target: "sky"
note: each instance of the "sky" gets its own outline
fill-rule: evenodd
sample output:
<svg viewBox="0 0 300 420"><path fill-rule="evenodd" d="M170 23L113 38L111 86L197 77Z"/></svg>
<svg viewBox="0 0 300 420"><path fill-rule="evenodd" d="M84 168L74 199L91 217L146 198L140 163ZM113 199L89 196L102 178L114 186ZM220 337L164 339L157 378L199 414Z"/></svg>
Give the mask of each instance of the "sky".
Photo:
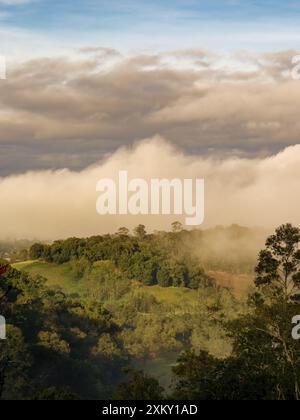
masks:
<svg viewBox="0 0 300 420"><path fill-rule="evenodd" d="M139 176L137 168L151 167L145 175L156 177L162 164L154 155L175 161L168 175L184 174L184 166L192 162L193 176L206 177L212 189L208 224L235 223L256 224L260 221L274 225L291 219L300 224L300 201L297 182L299 178L300 98L300 81L292 77L292 60L300 54L300 1L205 0L84 0L0 0L0 54L6 58L8 78L0 81L0 198L3 204L0 209L0 220L7 220L0 228L0 237L11 236L54 238L59 235L93 234L98 225L93 206L96 166L102 175L106 169L111 173L132 162L134 174ZM218 201L222 191L228 206L221 218L222 203ZM277 208L272 217L261 217L262 210ZM99 220L99 232L115 224ZM275 190L272 185L275 168L280 168ZM38 208L41 214L30 223L26 222ZM76 197L85 197L88 190L87 202L76 203ZM291 214L291 202L296 210Z"/></svg>
<svg viewBox="0 0 300 420"><path fill-rule="evenodd" d="M300 15L300 5L298 1L292 0L283 1L277 0L256 1L250 0L123 0L1 0L0 5L1 30L5 32L5 37L2 36L2 47L8 54L8 49L18 50L18 41L20 45L18 53L32 54L32 49L37 53L47 46L48 53L61 51L68 47L86 44L111 46L120 50L143 49L165 50L175 48L205 47L220 50L244 49L267 50L277 50L287 48L298 48L300 41L299 19Z"/></svg>

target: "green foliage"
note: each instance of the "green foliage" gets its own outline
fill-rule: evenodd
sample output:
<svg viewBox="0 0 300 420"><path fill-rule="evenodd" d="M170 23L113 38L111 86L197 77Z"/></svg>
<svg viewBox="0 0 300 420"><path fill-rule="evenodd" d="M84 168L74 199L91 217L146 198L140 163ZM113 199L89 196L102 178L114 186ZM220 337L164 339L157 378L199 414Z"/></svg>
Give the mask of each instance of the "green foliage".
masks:
<svg viewBox="0 0 300 420"><path fill-rule="evenodd" d="M145 401L158 400L163 400L163 395L164 391L157 380L147 375L143 371L130 370L128 376L129 376L126 382L121 383L118 387L114 397L118 400L133 400L140 401L147 400Z"/></svg>
<svg viewBox="0 0 300 420"><path fill-rule="evenodd" d="M77 298L69 298L60 291L48 289L45 284L46 280L39 276L31 276L25 273L11 268L2 276L0 284L1 312L9 322L7 340L0 341L0 399L32 399L35 394L37 399L50 398L51 392L46 395L39 395L39 390L64 387L69 389L72 395L78 395L78 398L104 398L109 396L116 384L123 376L122 369L127 359L117 338L117 328L108 312L99 303ZM115 356L112 362L111 355L104 351L104 344L108 335L115 344ZM53 395L53 399L65 399L57 396L56 391ZM99 347L99 342L102 346L100 352L94 350Z"/></svg>
<svg viewBox="0 0 300 420"><path fill-rule="evenodd" d="M249 297L248 312L231 321L223 324L232 343L232 350L231 355L223 359L217 358L206 352L201 352L190 351L182 355L174 369L174 373L177 379L174 394L174 398L226 400L300 400L300 350L298 342L291 337L291 319L299 313L299 305L294 302L294 293L298 291L298 285L295 277L299 271L299 248L300 230L288 224L280 227L266 242L267 249L261 252L256 270L258 275L256 282L258 290Z"/></svg>
<svg viewBox="0 0 300 420"><path fill-rule="evenodd" d="M9 339L0 343L0 399L36 399L47 400L116 398L121 399L162 399L165 395L157 380L139 370L143 365L148 373L154 362L160 361L161 370L169 369L175 355L181 355L173 368L175 384L168 397L176 399L215 400L300 400L300 352L298 344L291 336L291 319L300 312L297 302L300 275L299 230L290 225L281 226L266 242L266 249L260 253L257 269L256 290L249 295L248 302L234 298L230 291L216 286L215 282L205 271L200 261L207 261L203 248L191 251L185 244L205 243L209 235L221 239L222 228L205 233L198 231L185 231L175 224L171 233L147 234L144 226L139 226L133 237L124 227L115 235L96 236L85 239L72 238L65 241L56 241L51 245L35 244L30 251L30 257L38 260L15 265L21 272L9 266L4 270L0 282L0 300L2 313L9 321L8 329ZM234 226L229 229L230 240L242 243L248 234L247 230ZM216 266L227 266L229 260L220 261L218 256ZM131 367L125 376L124 366ZM8 263L3 261L0 267Z"/></svg>
<svg viewBox="0 0 300 420"><path fill-rule="evenodd" d="M71 260L72 277L73 277L77 280L81 279L90 273L92 266L91 262L87 259L83 257L82 257L78 259Z"/></svg>
<svg viewBox="0 0 300 420"><path fill-rule="evenodd" d="M296 228L289 224L285 224L277 229L275 235L270 236L266 243L266 249L260 253L259 260L256 270L257 275L256 282L256 286L272 286L272 289L275 294L283 297L286 301L291 300L299 300L300 296L300 252L299 248L300 242L300 229Z"/></svg>
<svg viewBox="0 0 300 420"><path fill-rule="evenodd" d="M29 253L29 258L33 260L35 260L40 259L45 257L45 245L44 245L40 243L36 243L31 246Z"/></svg>
<svg viewBox="0 0 300 420"><path fill-rule="evenodd" d="M0 400L2 396L10 395L12 398L16 398L21 395L26 386L26 371L31 363L31 357L24 339L22 332L19 328L9 325L7 327L7 339L0 341Z"/></svg>
<svg viewBox="0 0 300 420"><path fill-rule="evenodd" d="M79 397L67 389L60 389L53 387L52 387L40 390L34 395L33 400L48 401L48 400L53 401L61 401L66 400L70 401L79 399Z"/></svg>
<svg viewBox="0 0 300 420"><path fill-rule="evenodd" d="M134 233L136 237L140 240L146 239L145 238L147 234L146 229L146 227L145 226L140 224L141 225L139 225L134 229Z"/></svg>
<svg viewBox="0 0 300 420"><path fill-rule="evenodd" d="M173 222L172 225L172 232L177 233L182 231L183 230L183 226L180 222L176 221L178 222Z"/></svg>
<svg viewBox="0 0 300 420"><path fill-rule="evenodd" d="M117 233L117 235L125 237L128 237L130 233L129 229L125 227L121 227L121 229L120 227Z"/></svg>
<svg viewBox="0 0 300 420"><path fill-rule="evenodd" d="M213 286L213 280L206 275L197 258L190 258L177 252L176 248L180 247L182 230L176 225L176 232L171 234L167 241L158 235L147 235L145 226L140 225L134 230L135 236L130 236L127 228L121 228L116 235L109 235L93 237L86 239L71 238L64 241L57 241L50 245L34 244L30 250L30 257L61 265L66 263L71 262L74 275L77 279L82 279L90 269L93 263L108 260L114 263L127 279L140 281L147 286L159 285L163 287L187 287L195 289L199 287L209 287ZM173 246L174 240L176 245L174 251Z"/></svg>

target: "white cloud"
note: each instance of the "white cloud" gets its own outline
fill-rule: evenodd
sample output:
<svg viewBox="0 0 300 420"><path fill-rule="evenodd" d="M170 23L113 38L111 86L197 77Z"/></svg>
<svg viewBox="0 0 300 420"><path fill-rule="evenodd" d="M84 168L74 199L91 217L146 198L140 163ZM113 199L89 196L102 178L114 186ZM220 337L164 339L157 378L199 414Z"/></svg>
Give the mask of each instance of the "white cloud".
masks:
<svg viewBox="0 0 300 420"><path fill-rule="evenodd" d="M216 159L212 157L188 156L164 141L162 138L157 137L137 144L134 148L122 148L105 160L78 173L67 170L30 172L23 175L0 178L0 194L1 198L0 217L1 221L0 238L8 237L52 239L76 235L85 236L107 232L115 232L118 227L126 225L131 228L141 222L153 229L169 228L171 222L179 218L161 216L150 217L116 216L99 216L96 212L97 194L95 190L96 182L101 178L116 178L119 170L128 170L130 178L135 177L147 179L152 178L206 178L206 219L205 226L224 225L235 223L252 226L273 227L286 222L290 222L300 225L300 198L299 194L300 164L300 145L289 147L280 153L268 158L247 159L233 158Z"/></svg>

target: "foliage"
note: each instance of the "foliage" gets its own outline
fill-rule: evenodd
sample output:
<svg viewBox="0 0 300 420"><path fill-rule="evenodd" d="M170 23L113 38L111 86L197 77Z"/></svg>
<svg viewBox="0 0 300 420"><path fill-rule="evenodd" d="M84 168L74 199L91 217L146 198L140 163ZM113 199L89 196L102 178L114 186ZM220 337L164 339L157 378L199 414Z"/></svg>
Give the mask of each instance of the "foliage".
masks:
<svg viewBox="0 0 300 420"><path fill-rule="evenodd" d="M260 252L259 262L256 268L257 277L256 282L256 286L272 286L272 290L277 298L283 297L286 301L293 300L300 300L300 251L299 247L300 243L300 229L296 228L289 224L285 224L277 229L275 235L270 236L266 243L266 249Z"/></svg>
<svg viewBox="0 0 300 420"><path fill-rule="evenodd" d="M9 322L7 340L0 341L0 399L26 399L36 395L40 399L39 390L44 389L64 387L79 398L100 398L109 396L114 386L123 376L122 369L127 362L127 358L117 337L117 327L113 322L110 315L99 303L77 298L70 298L61 292L48 289L45 284L45 280L37 275L33 277L25 273L11 268L2 276L0 286L0 295L5 296L1 303L1 312ZM114 360L111 359L111 355L106 352L95 351L100 341L104 342L109 335L114 342L116 347Z"/></svg>
<svg viewBox="0 0 300 420"><path fill-rule="evenodd" d="M232 352L230 356L224 359L215 358L207 352L196 353L194 350L184 353L173 370L177 380L174 392L174 398L200 399L257 400L300 400L300 349L297 341L292 338L291 331L291 319L299 313L299 306L293 298L298 291L299 253L298 249L300 236L297 228L287 224L277 229L275 235L270 236L266 243L266 249L260 253L257 269L256 290L249 298L248 313L242 315L236 319L225 323L226 331L232 342Z"/></svg>
<svg viewBox="0 0 300 420"><path fill-rule="evenodd" d="M134 400L138 401L149 400L162 400L164 391L156 379L151 377L147 375L142 371L130 370L128 373L129 378L124 382L119 385L117 389L114 397L118 400Z"/></svg>
<svg viewBox="0 0 300 420"><path fill-rule="evenodd" d="M71 238L64 241L55 241L52 245L34 244L29 251L30 258L34 260L38 259L57 264L62 264L72 261L75 274L78 279L84 276L85 271L90 269L92 263L109 260L113 262L129 280L137 280L148 286L152 286L158 284L163 287L187 287L196 289L201 286L213 286L213 280L206 275L197 258L192 258L181 254L171 246L174 240L178 247L181 240L181 230L179 224L175 224L172 228L176 231L170 234L167 245L165 239L157 235L147 235L145 226L139 225L134 231L134 236L130 236L127 228L121 228L116 235L109 235L93 237L86 239Z"/></svg>
<svg viewBox="0 0 300 420"><path fill-rule="evenodd" d="M188 243L196 244L204 232L183 230L179 224L174 224L172 231L147 234L145 226L139 226L132 237L126 228L121 228L116 235L95 236L87 239L73 238L48 244L33 244L28 255L35 260L14 265L22 271L13 268L5 261L0 262L0 297L1 313L8 321L8 340L0 342L0 398L48 400L117 398L126 400L135 399L163 399L168 392L168 398L206 400L300 400L300 352L298 342L291 337L292 318L299 313L299 230L289 224L281 226L266 242L266 247L259 255L256 271L255 289L249 294L247 302L242 299L237 300L229 290L219 287L204 270L200 257L184 246ZM175 356L180 356L173 367L174 385L170 390L168 381L164 393L157 379L141 371L141 366L148 372L152 361L162 361L166 367ZM246 238L248 233L238 227L231 227L230 238Z"/></svg>

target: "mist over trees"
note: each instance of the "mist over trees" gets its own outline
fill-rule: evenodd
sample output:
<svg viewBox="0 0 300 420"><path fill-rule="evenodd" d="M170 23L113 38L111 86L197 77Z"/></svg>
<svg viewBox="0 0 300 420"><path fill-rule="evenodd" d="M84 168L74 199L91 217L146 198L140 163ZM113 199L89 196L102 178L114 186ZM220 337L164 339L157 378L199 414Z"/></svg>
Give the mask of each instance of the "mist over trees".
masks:
<svg viewBox="0 0 300 420"><path fill-rule="evenodd" d="M267 239L265 247L257 256L252 265L253 284L247 296L238 297L230 290L219 285L207 269L212 267L230 272L248 272L253 258L252 254L240 252L237 259L215 252L209 260L203 244L210 244L211 249L218 250L220 244L212 246L212 240L223 238L222 245L230 239L233 243L232 249L257 235L235 225L229 229L217 228L208 232L186 231L176 222L170 232L147 233L145 226L140 225L132 234L123 226L115 235L96 236L89 238L73 238L48 244L35 243L27 250L29 261L12 267L7 260L0 260L0 311L7 321L7 340L0 342L0 399L70 400L75 399L144 399L249 400L298 400L300 396L300 343L292 337L292 318L299 314L300 272L300 230L289 224L281 226ZM173 381L170 372L163 377L162 373L166 365L173 365ZM163 361L155 368L158 359ZM212 261L217 254L220 258Z"/></svg>
<svg viewBox="0 0 300 420"><path fill-rule="evenodd" d="M300 400L300 343L292 338L292 318L299 313L300 308L298 304L300 288L299 278L300 272L300 230L287 223L278 228L275 234L267 239L265 250L261 251L256 269L256 290L249 296L247 313L230 322L225 323L225 328L232 341L232 354L223 360L217 359L206 352L200 351L200 355L191 350L180 357L174 372L178 379L175 395L191 399L268 400Z"/></svg>

